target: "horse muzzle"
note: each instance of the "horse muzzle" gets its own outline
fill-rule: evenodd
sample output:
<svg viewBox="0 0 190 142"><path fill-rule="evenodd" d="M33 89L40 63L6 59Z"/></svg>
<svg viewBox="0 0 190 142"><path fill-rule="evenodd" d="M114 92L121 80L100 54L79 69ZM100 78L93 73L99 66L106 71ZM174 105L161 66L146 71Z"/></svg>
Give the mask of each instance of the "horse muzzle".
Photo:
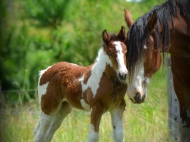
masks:
<svg viewBox="0 0 190 142"><path fill-rule="evenodd" d="M140 104L144 102L146 98L146 92L142 93L143 92L136 92L133 96L133 97L130 96L129 98L133 103Z"/></svg>
<svg viewBox="0 0 190 142"><path fill-rule="evenodd" d="M125 71L120 71L118 74L120 80L125 81L126 81L126 80L128 76L128 71L127 70Z"/></svg>
<svg viewBox="0 0 190 142"><path fill-rule="evenodd" d="M139 104L144 102L146 97L146 94L141 95L139 94L141 93L137 92L134 97L135 103Z"/></svg>

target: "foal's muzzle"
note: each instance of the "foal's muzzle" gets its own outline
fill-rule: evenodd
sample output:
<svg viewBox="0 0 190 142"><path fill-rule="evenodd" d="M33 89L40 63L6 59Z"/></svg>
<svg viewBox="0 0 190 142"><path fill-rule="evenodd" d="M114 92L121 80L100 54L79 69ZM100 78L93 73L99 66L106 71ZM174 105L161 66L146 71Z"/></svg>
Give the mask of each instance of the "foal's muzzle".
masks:
<svg viewBox="0 0 190 142"><path fill-rule="evenodd" d="M126 79L128 75L127 71L126 74L124 71L123 73L119 73L119 78L122 80L126 80Z"/></svg>

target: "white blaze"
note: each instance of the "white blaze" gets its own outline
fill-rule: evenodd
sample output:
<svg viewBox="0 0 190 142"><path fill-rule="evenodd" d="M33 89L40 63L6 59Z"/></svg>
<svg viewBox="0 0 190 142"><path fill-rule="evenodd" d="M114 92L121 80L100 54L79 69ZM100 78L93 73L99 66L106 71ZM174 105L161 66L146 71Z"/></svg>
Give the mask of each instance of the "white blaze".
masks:
<svg viewBox="0 0 190 142"><path fill-rule="evenodd" d="M142 82L143 84L144 74L144 67L143 60L135 69L135 70L134 74L133 79L128 85L127 93L129 97L129 98L133 99L137 91L141 93L143 93Z"/></svg>
<svg viewBox="0 0 190 142"><path fill-rule="evenodd" d="M125 56L122 51L121 42L120 41L116 41L112 43L117 46L115 46L117 53L117 58L116 58L118 65L118 72L123 73L127 73L128 72L126 66L124 62L124 56Z"/></svg>
<svg viewBox="0 0 190 142"><path fill-rule="evenodd" d="M91 90L93 94L93 96L94 98L97 92L97 90L99 87L100 80L102 76L106 66L108 63L111 67L112 66L111 62L109 58L105 52L104 52L102 48L101 48L98 53L98 58L97 56L96 61L94 65L92 66L91 71L91 75L88 80L86 84L84 84L84 73L83 76L78 80L80 81L82 86L82 90L83 92L89 87Z"/></svg>

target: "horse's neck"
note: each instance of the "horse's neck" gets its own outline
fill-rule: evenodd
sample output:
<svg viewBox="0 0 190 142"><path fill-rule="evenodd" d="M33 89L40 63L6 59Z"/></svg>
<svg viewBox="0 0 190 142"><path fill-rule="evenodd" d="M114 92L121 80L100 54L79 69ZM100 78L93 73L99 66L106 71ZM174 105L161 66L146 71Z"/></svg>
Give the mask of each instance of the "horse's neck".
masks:
<svg viewBox="0 0 190 142"><path fill-rule="evenodd" d="M97 56L96 60L91 69L91 73L101 77L103 74L103 73L107 72L107 67L110 66L108 67L112 68L112 64L108 56L103 50L104 49L100 49L98 53L98 58Z"/></svg>
<svg viewBox="0 0 190 142"><path fill-rule="evenodd" d="M117 76L116 72L112 66L108 65L107 64L105 71L104 71L107 78L113 81L117 80L118 77Z"/></svg>
<svg viewBox="0 0 190 142"><path fill-rule="evenodd" d="M190 52L186 49L188 49L188 46L190 46L190 34L188 24L186 20L184 19L180 13L179 9L177 12L177 17L173 17L173 26L174 27L170 28L170 42L169 53L170 53L176 56L185 56L190 55ZM190 27L190 22L189 25Z"/></svg>

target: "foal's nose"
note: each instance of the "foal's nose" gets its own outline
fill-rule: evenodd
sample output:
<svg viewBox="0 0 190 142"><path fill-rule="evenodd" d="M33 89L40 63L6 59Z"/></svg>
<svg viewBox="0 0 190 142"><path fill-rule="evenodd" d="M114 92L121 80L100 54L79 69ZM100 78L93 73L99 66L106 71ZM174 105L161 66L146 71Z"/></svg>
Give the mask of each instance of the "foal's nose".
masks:
<svg viewBox="0 0 190 142"><path fill-rule="evenodd" d="M128 76L128 72L123 72L121 73L120 71L119 76L122 80L126 80L127 76Z"/></svg>

